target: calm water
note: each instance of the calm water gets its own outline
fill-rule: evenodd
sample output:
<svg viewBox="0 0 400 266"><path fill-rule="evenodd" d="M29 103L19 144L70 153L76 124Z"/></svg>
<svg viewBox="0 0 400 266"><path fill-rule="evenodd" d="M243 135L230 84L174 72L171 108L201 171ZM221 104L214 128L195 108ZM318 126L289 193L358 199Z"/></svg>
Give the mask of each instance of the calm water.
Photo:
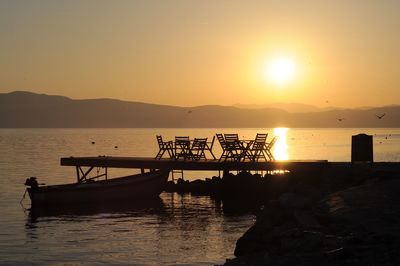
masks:
<svg viewBox="0 0 400 266"><path fill-rule="evenodd" d="M162 134L165 139L172 139L176 135L189 135L193 137L211 137L216 133L238 132L241 138L252 139L257 132L267 132L271 135L280 135L274 153L278 159L326 159L332 161L349 161L350 155L351 135L362 133L374 135L374 157L376 161L400 161L400 129L222 129L0 129L0 264L88 264L179 265L210 265L224 262L226 258L232 258L236 241L254 222L254 216L250 213L226 213L221 203L207 197L162 193L159 201L145 205L114 208L102 208L59 214L46 214L35 217L24 211L19 202L25 189L23 184L27 176L37 176L41 183L54 184L74 181L75 172L73 168L59 166L59 157L104 155L121 156L155 156L158 150L155 138L155 134ZM211 177L214 173L203 172L186 174L188 179ZM219 154L219 144L215 143L215 153ZM23 204L29 208L29 199L24 199ZM118 176L119 170L110 173Z"/></svg>

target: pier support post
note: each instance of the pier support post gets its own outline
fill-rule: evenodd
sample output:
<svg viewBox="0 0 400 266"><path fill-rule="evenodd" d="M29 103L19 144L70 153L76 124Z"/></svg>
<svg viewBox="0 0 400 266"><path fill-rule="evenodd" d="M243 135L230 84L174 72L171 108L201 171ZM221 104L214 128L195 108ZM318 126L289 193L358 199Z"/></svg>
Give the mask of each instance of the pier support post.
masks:
<svg viewBox="0 0 400 266"><path fill-rule="evenodd" d="M223 170L223 177L224 177L229 175L229 170Z"/></svg>

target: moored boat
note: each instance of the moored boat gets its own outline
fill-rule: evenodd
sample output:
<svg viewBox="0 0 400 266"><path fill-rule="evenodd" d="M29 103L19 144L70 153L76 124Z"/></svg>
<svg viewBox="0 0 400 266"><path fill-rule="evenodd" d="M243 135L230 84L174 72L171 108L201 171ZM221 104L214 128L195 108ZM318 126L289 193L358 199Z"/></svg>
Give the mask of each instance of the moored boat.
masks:
<svg viewBox="0 0 400 266"><path fill-rule="evenodd" d="M31 199L32 207L63 205L71 205L86 204L102 202L119 202L128 203L129 200L156 198L163 190L167 182L169 174L169 170L154 170L149 172L140 174L103 180L98 180L90 179L86 181L79 181L76 183L57 185L39 186L35 176L27 179L25 185L29 186L27 190Z"/></svg>

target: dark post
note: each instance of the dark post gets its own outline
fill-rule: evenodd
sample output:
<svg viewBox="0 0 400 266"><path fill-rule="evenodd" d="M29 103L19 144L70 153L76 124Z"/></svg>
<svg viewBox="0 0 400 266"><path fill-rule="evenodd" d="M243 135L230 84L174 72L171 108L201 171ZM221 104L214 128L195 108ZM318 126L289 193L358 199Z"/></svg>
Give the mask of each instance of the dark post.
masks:
<svg viewBox="0 0 400 266"><path fill-rule="evenodd" d="M229 174L229 170L224 169L223 172L223 177L227 177Z"/></svg>
<svg viewBox="0 0 400 266"><path fill-rule="evenodd" d="M373 135L359 134L357 135L352 136L352 144L351 161L352 163L359 162L366 162L373 163Z"/></svg>

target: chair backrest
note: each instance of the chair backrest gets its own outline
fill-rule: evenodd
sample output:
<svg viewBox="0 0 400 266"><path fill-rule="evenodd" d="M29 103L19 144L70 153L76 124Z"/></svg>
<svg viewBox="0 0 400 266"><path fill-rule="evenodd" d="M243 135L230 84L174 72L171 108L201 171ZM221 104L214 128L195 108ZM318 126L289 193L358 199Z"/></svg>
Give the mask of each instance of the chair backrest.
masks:
<svg viewBox="0 0 400 266"><path fill-rule="evenodd" d="M238 134L224 134L226 144L228 149L240 149L241 147L239 143L239 138Z"/></svg>
<svg viewBox="0 0 400 266"><path fill-rule="evenodd" d="M223 135L221 134L216 134L218 140L223 150L227 149L226 148L226 143Z"/></svg>
<svg viewBox="0 0 400 266"><path fill-rule="evenodd" d="M176 136L175 139L175 144L179 147L184 148L182 147L186 148L190 147L190 141L189 136Z"/></svg>
<svg viewBox="0 0 400 266"><path fill-rule="evenodd" d="M262 133L257 133L255 140L255 143L265 143L268 135L266 132L266 134Z"/></svg>
<svg viewBox="0 0 400 266"><path fill-rule="evenodd" d="M224 134L225 140L227 142L234 142L239 140L238 134Z"/></svg>
<svg viewBox="0 0 400 266"><path fill-rule="evenodd" d="M274 145L277 139L277 136L274 136L272 140L268 143L268 149L271 149Z"/></svg>
<svg viewBox="0 0 400 266"><path fill-rule="evenodd" d="M163 146L163 140L161 135L157 135L156 137L158 142L158 144L160 147Z"/></svg>
<svg viewBox="0 0 400 266"><path fill-rule="evenodd" d="M199 149L204 149L206 147L207 143L207 138L195 138L192 145L192 148Z"/></svg>
<svg viewBox="0 0 400 266"><path fill-rule="evenodd" d="M267 135L268 134L263 134L257 133L256 137L251 148L253 150L260 150L264 149L266 143Z"/></svg>
<svg viewBox="0 0 400 266"><path fill-rule="evenodd" d="M175 141L189 141L189 136L176 136L175 139Z"/></svg>

